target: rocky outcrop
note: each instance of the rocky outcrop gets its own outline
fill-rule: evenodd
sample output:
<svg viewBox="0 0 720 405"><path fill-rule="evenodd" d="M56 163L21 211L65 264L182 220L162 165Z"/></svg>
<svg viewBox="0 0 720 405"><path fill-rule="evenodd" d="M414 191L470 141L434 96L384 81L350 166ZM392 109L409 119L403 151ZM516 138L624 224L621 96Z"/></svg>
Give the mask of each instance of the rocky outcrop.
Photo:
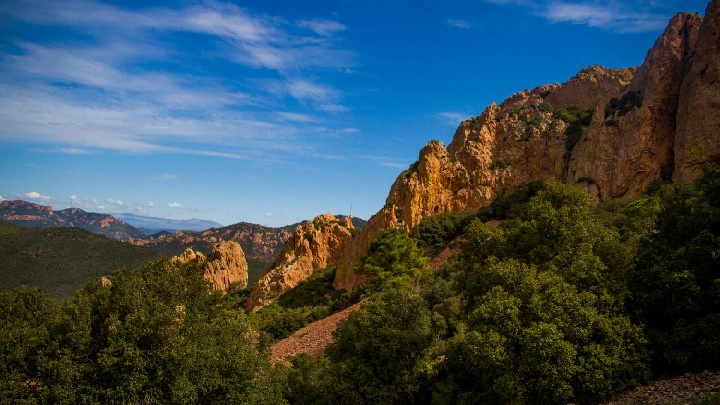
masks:
<svg viewBox="0 0 720 405"><path fill-rule="evenodd" d="M192 263L200 265L204 268L204 277L211 285L214 290L226 293L231 289L231 285L233 289L246 289L248 281L248 265L243 251L238 242L232 241L223 241L212 246L210 255L206 256L189 248L184 251L181 255L173 257L172 261L183 263Z"/></svg>
<svg viewBox="0 0 720 405"><path fill-rule="evenodd" d="M246 303L246 310L255 311L270 303L281 294L293 288L302 281L308 278L316 268L324 268L330 265L335 265L339 254L344 248L347 242L351 237L352 222L347 218L340 220L331 214L326 214L317 217L311 221L297 227L286 243L283 249L266 274L263 275L253 288Z"/></svg>
<svg viewBox="0 0 720 405"><path fill-rule="evenodd" d="M583 110L595 109L599 104L603 104L623 91L632 79L636 69L632 68L620 69L608 69L595 65L583 69L574 77L562 85L551 85L546 95L541 93L545 101L556 107L566 108L571 106L575 106Z"/></svg>
<svg viewBox="0 0 720 405"><path fill-rule="evenodd" d="M686 180L695 178L701 173L704 165L708 160L720 155L720 74L720 1L712 1L707 8L705 18L697 33L697 45L688 58L688 67L682 82L678 110L674 152L675 161L673 177L676 180Z"/></svg>
<svg viewBox="0 0 720 405"><path fill-rule="evenodd" d="M499 196L513 192L519 185L535 180L555 179L584 186L596 200L621 197L635 197L643 194L652 182L672 174L675 179L693 179L701 172L702 165L720 152L720 59L718 55L720 29L719 0L714 0L709 6L705 21L697 15L684 13L674 17L647 55L644 64L636 69L610 69L594 66L584 69L564 84L547 85L517 93L498 105L490 105L482 114L461 123L447 149L438 141L432 141L420 151L419 160L397 178L391 189L384 208L370 220L362 232L350 241L339 257L334 287L338 289L350 289L365 280L352 269L366 253L369 245L380 230L386 227L395 227L410 232L424 217L438 213L477 210Z"/></svg>
<svg viewBox="0 0 720 405"><path fill-rule="evenodd" d="M575 182L580 178L591 179L598 186L600 198L636 197L642 194L652 182L660 178L663 166L672 167L675 126L679 95L687 57L696 44L698 28L703 20L695 14L679 14L672 19L663 34L648 53L646 59L625 91L617 96L615 106L608 104L600 104L587 134L573 151L567 175L568 182Z"/></svg>

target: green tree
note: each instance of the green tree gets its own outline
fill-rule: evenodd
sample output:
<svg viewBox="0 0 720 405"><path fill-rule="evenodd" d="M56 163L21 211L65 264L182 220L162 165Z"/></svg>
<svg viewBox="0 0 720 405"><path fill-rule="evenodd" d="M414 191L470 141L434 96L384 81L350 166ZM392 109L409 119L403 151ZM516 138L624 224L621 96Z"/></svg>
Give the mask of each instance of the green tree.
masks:
<svg viewBox="0 0 720 405"><path fill-rule="evenodd" d="M38 326L39 331L46 329L48 333L37 333L43 346L36 350L23 347L25 357L31 355L36 366L29 369L21 382L34 390L23 397L30 400L34 397L45 403L278 403L280 390L275 389L270 367L258 344L258 333L254 331L244 312L223 310L219 294L210 292L208 283L202 277L202 269L159 260L131 271L122 271L113 275L111 285L104 285L98 281L86 286ZM25 317L34 316L33 305L24 305ZM11 324L12 334L23 333L23 329Z"/></svg>
<svg viewBox="0 0 720 405"><path fill-rule="evenodd" d="M596 295L588 291L580 291L555 272L539 270L536 265L527 265L513 259L498 261L494 259L475 267L476 280L471 291L464 292L475 296L474 303L467 309L466 328L450 339L443 374L446 379L440 386L455 386L449 396L447 391L443 394L449 403L565 403L571 401L582 403L596 403L608 398L615 392L634 385L645 377L644 339L640 328L631 324L628 317L613 313L605 313Z"/></svg>
<svg viewBox="0 0 720 405"><path fill-rule="evenodd" d="M9 292L0 292L0 397L9 402L18 403L35 403L40 397L38 381L34 378L37 374L38 364L38 354L49 337L47 321L55 317L57 312L57 303L47 294L36 287L19 287Z"/></svg>
<svg viewBox="0 0 720 405"><path fill-rule="evenodd" d="M694 184L675 184L662 186L656 194L660 200L660 209L649 235L642 241L637 266L630 281L632 292L631 309L636 319L645 324L653 353L653 365L656 372L663 373L720 367L720 254L720 180L720 170L709 170Z"/></svg>
<svg viewBox="0 0 720 405"><path fill-rule="evenodd" d="M412 285L416 286L420 279L432 273L429 264L429 260L424 254L423 250L417 246L417 242L395 228L388 228L380 231L369 247L368 254L363 260L360 266L360 271L374 275L376 279L374 283L381 288L385 288Z"/></svg>
<svg viewBox="0 0 720 405"><path fill-rule="evenodd" d="M554 271L582 291L592 291L601 297L605 305L622 306L627 292L626 282L627 274L632 266L632 252L629 247L621 242L617 231L606 226L595 217L595 207L585 191L575 186L549 180L544 187L528 204L528 220L506 221L501 227L495 228L479 221L472 222L467 231L467 242L461 259L468 267L475 263L481 263L491 256L500 259L513 258L529 264L535 264L542 270Z"/></svg>
<svg viewBox="0 0 720 405"><path fill-rule="evenodd" d="M506 220L498 229L476 220L469 226L465 237L467 241L460 256L450 268L455 290L460 296L461 311L449 310L452 300L445 298L439 307L456 318L455 335L448 340L447 361L442 364L433 383L434 395L440 403L548 403L568 402L593 403L606 399L613 393L636 384L646 376L643 332L624 315L624 298L627 294L626 275L631 267L631 251L621 244L617 232L603 225L595 216L595 207L584 191L574 186L551 181L527 203L527 219Z"/></svg>
<svg viewBox="0 0 720 405"><path fill-rule="evenodd" d="M420 388L420 367L425 351L433 341L432 317L423 299L404 289L393 289L374 295L364 303L363 307L338 326L335 343L328 348L327 355L334 365L334 380L342 390L334 389L332 397L335 403L378 403L396 404L410 402L414 395Z"/></svg>

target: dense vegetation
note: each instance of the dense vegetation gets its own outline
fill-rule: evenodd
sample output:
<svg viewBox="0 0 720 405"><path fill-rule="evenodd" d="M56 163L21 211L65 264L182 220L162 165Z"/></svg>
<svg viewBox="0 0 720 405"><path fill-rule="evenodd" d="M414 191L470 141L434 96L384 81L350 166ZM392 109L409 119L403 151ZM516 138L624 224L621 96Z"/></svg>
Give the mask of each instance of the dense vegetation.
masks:
<svg viewBox="0 0 720 405"><path fill-rule="evenodd" d="M123 267L135 267L156 257L159 253L146 248L133 246L76 228L25 228L0 220L0 290L9 290L20 285L32 285L40 287L55 298L62 299L69 297L79 288L90 281Z"/></svg>
<svg viewBox="0 0 720 405"><path fill-rule="evenodd" d="M163 260L147 264L135 270L115 273L110 287L94 281L65 303L57 304L37 288L20 288L0 295L0 375L0 397L9 402L78 403L279 403L278 390L273 389L270 368L258 347L258 336L243 313L223 309L220 294L210 294L200 268L175 265Z"/></svg>
<svg viewBox="0 0 720 405"><path fill-rule="evenodd" d="M332 268L318 273L259 313L246 316L240 308L241 295L210 295L197 269L158 262L114 275L110 288L93 282L62 305L35 289L22 289L0 294L0 396L21 402L154 402L348 404L498 404L599 403L654 376L720 368L720 171L710 170L694 184L657 184L651 194L633 201L612 201L596 206L580 188L555 182L533 183L475 213L443 214L425 219L410 237L393 229L381 232L357 270L375 276L373 281L347 294L331 290ZM267 365L267 342L285 336L311 320L362 299L363 307L337 328L336 341L322 357L297 356L290 367ZM429 271L427 252L433 253L453 245L460 253L436 273Z"/></svg>

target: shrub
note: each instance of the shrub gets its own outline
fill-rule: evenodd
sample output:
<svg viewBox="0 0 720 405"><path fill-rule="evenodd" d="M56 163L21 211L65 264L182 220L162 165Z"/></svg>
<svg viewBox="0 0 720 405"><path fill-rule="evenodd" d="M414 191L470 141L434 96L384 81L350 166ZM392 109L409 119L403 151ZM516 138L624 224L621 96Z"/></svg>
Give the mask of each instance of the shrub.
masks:
<svg viewBox="0 0 720 405"><path fill-rule="evenodd" d="M581 110L577 107L571 106L566 109L564 108L559 108L554 110L554 118L564 121L568 124L564 134L566 137L565 144L566 150L571 150L577 143L581 137L583 132L583 127L587 127L590 123L592 118L593 112L592 110Z"/></svg>
<svg viewBox="0 0 720 405"><path fill-rule="evenodd" d="M539 105L539 110L545 112L553 112L554 110L553 106L550 103L544 102Z"/></svg>
<svg viewBox="0 0 720 405"><path fill-rule="evenodd" d="M497 159L492 162L492 163L489 168L490 170L494 170L496 169L500 170L504 170L511 166L510 165L509 163L502 159Z"/></svg>
<svg viewBox="0 0 720 405"><path fill-rule="evenodd" d="M640 107L642 105L643 99L641 92L628 91L619 98L612 98L605 107L605 117L606 119L617 112L619 116L623 116L633 109Z"/></svg>
<svg viewBox="0 0 720 405"><path fill-rule="evenodd" d="M456 237L464 232L466 227L475 215L473 213L463 212L452 213L448 212L438 214L424 218L413 230L412 237L417 240L420 247L424 248L432 255L437 254L448 246Z"/></svg>

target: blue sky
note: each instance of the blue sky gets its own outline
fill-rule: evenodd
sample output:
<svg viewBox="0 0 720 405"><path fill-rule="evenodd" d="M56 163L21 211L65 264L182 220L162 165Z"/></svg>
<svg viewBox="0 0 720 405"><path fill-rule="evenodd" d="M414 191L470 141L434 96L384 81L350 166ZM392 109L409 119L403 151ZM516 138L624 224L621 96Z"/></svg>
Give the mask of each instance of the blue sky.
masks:
<svg viewBox="0 0 720 405"><path fill-rule="evenodd" d="M454 0L434 1L318 0L296 1L166 1L21 0L0 2L0 199L24 199L59 208L73 206L96 212L126 212L179 219L204 218L227 224L244 221L279 227L324 213L353 214L367 219L382 207L392 181L417 158L418 150L433 138L449 143L458 123L517 91L548 83L565 81L588 64L623 67L639 65L671 16L680 11L705 13L706 0Z"/></svg>

